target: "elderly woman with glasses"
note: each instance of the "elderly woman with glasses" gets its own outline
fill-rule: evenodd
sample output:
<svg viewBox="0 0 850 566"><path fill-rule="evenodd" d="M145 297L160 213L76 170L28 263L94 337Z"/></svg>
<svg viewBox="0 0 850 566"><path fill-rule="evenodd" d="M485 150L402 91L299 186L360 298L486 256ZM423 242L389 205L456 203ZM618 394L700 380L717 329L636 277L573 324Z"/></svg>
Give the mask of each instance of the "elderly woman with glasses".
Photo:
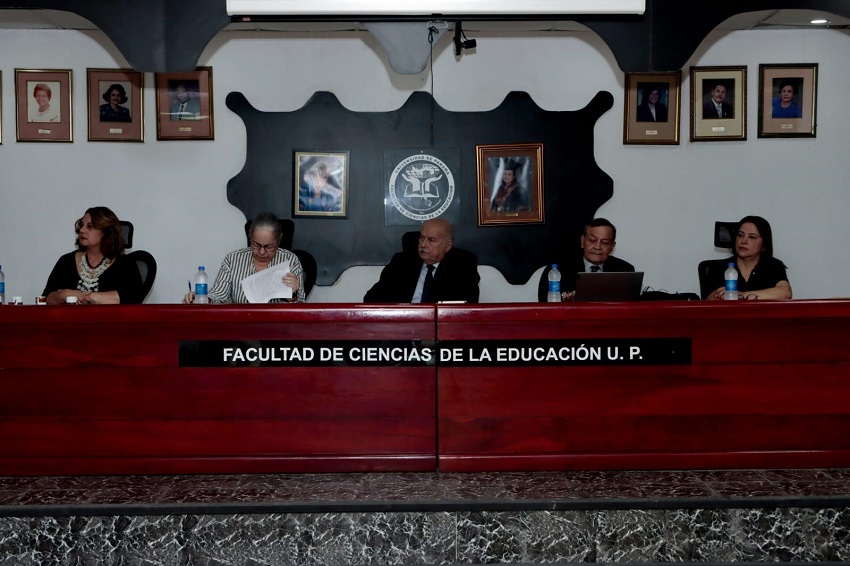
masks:
<svg viewBox="0 0 850 566"><path fill-rule="evenodd" d="M249 303L242 285L243 280L259 272L283 263L289 263L289 272L282 276L282 283L292 288L292 299L272 299L270 303L289 302L306 302L302 281L303 271L299 259L295 254L279 247L281 235L279 219L272 213L261 213L254 218L249 229L249 247L231 252L224 258L213 285L209 292L210 303ZM184 296L183 303L193 303L195 296L193 291Z"/></svg>

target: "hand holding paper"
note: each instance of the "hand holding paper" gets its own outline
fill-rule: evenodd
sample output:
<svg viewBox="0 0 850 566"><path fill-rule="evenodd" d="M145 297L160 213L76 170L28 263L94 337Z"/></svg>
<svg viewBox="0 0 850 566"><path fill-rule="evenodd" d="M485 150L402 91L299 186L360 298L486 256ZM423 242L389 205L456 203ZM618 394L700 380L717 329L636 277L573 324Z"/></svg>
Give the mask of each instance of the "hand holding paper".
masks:
<svg viewBox="0 0 850 566"><path fill-rule="evenodd" d="M275 298L291 299L293 296L293 288L284 283L284 277L290 274L290 266L289 262L284 262L250 276L241 281L242 288L249 303L266 303Z"/></svg>

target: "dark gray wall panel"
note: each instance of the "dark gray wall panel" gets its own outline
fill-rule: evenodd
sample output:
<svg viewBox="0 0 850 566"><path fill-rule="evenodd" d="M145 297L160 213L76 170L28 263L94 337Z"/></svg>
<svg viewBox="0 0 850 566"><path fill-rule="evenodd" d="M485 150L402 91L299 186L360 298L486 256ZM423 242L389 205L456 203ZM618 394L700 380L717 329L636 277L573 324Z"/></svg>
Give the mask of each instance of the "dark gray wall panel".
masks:
<svg viewBox="0 0 850 566"><path fill-rule="evenodd" d="M384 226L384 151L398 149L458 149L460 170L455 175L456 190L461 202L460 221L456 223L455 240L458 246L477 253L480 264L495 266L512 284L524 283L537 268L551 260L563 246L575 246L584 222L613 194L613 180L597 166L593 152L594 127L598 118L613 106L613 95L600 91L585 108L575 111L554 112L540 109L526 93L512 92L498 108L487 112L450 112L438 106L427 92L415 92L400 109L390 112L353 112L345 109L331 92L316 93L303 108L292 112L259 112L239 92L227 95L227 106L244 120L247 134L247 154L244 169L227 184L228 200L250 217L265 209L289 219L293 209L293 152L297 150L350 150L349 201L348 219L295 217L294 247L310 251L318 261L318 284L325 285L334 282L345 268L356 265L384 265L400 247L402 233L416 228L409 226ZM478 227L476 144L517 144L543 143L546 223Z"/></svg>

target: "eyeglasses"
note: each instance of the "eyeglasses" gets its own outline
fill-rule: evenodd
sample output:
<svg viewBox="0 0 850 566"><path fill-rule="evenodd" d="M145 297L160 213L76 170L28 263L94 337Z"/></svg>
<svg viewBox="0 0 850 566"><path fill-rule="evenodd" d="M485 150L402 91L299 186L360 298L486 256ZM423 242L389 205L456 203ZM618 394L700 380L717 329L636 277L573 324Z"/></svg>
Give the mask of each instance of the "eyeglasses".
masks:
<svg viewBox="0 0 850 566"><path fill-rule="evenodd" d="M264 250L269 253L274 252L279 245L275 243L264 245L262 245L254 241L251 241L250 246L252 250L259 252L260 250Z"/></svg>

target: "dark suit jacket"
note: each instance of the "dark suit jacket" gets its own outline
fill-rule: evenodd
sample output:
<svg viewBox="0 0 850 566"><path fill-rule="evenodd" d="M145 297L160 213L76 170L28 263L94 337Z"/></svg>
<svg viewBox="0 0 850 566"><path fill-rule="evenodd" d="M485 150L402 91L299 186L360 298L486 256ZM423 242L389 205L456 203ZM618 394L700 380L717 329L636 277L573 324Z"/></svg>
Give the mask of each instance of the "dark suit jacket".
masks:
<svg viewBox="0 0 850 566"><path fill-rule="evenodd" d="M716 108L713 101L710 99L704 103L703 112L703 119L718 119ZM721 103L723 118L733 118L734 116L733 109L731 105L725 102Z"/></svg>
<svg viewBox="0 0 850 566"><path fill-rule="evenodd" d="M457 248L452 248L439 264L434 277L434 294L437 301L465 301L469 303L477 303L479 298L479 283L480 277L477 270L477 257L471 252ZM416 251L412 250L395 254L390 262L383 270L379 280L364 296L364 303L411 303L420 274L423 262Z"/></svg>
<svg viewBox="0 0 850 566"><path fill-rule="evenodd" d="M666 105L658 102L655 106L656 116L654 119L648 104L644 103L637 107L636 120L638 122L668 122L668 113Z"/></svg>
<svg viewBox="0 0 850 566"><path fill-rule="evenodd" d="M580 249L579 252L570 259L562 262L558 262L559 268L561 272L561 285L560 287L562 292L570 292L575 290L577 278L579 272L585 272L583 257L583 253ZM633 265L623 260L613 256L609 256L602 267L604 272L636 272ZM538 300L546 303L548 291L548 274L551 269L551 264L544 269L539 281L538 290Z"/></svg>

